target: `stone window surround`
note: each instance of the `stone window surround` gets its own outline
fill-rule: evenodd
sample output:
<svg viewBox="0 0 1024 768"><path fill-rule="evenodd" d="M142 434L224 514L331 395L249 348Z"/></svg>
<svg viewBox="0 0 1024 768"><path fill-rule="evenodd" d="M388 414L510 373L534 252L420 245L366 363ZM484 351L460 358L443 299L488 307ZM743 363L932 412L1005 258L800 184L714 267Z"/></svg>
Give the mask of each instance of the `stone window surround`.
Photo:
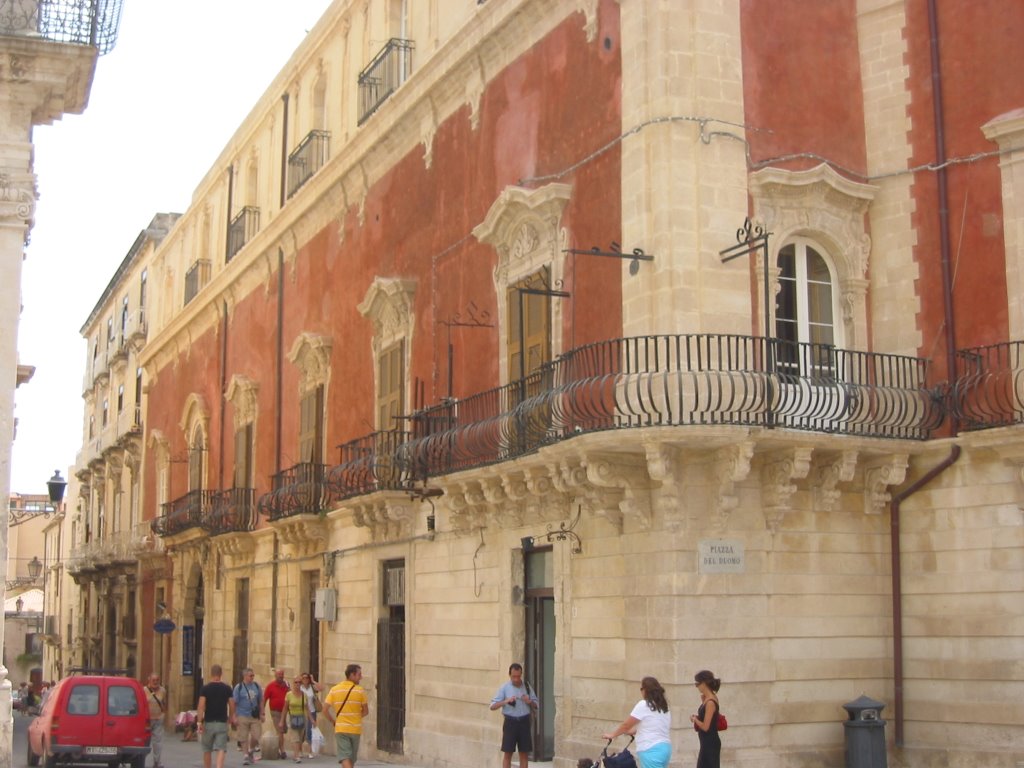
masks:
<svg viewBox="0 0 1024 768"><path fill-rule="evenodd" d="M805 237L819 244L831 262L836 274L834 289L838 294L841 317L836 319L836 336L848 349L868 350L868 337L866 299L871 241L866 229L866 212L877 191L877 187L850 181L824 163L808 170L794 171L771 167L752 173L748 179L755 217L771 234L769 245L770 276L774 294L778 289L778 251L795 236ZM764 264L757 264L757 285L762 286ZM767 304L773 309L774 300Z"/></svg>
<svg viewBox="0 0 1024 768"><path fill-rule="evenodd" d="M192 450L196 434L200 434L203 446L208 446L210 413L204 397L196 393L192 393L187 397L179 424L185 439L186 454ZM206 488L208 464L205 454L200 461L200 488Z"/></svg>
<svg viewBox="0 0 1024 768"><path fill-rule="evenodd" d="M408 279L376 277L357 308L361 314L372 322L374 330L371 342L371 352L373 364L375 403L374 414L379 412L379 402L375 402L379 393L380 355L400 342L405 342L403 348L403 369L406 373L404 383L403 402L409 403L409 376L411 351L414 332L414 301L416 282ZM378 429L388 429L387 425L377 425Z"/></svg>
<svg viewBox="0 0 1024 768"><path fill-rule="evenodd" d="M562 215L573 191L570 184L552 183L533 190L515 186L506 187L491 206L483 221L471 231L478 241L494 246L498 256L493 275L497 302L499 345L499 381L509 383L515 377L508 369L507 351L509 334L509 322L506 296L511 286L546 266L550 268L551 289L563 285L565 259L562 251L568 247L568 233L561 225ZM554 359L563 352L562 332L565 300L552 300L551 305L551 354Z"/></svg>

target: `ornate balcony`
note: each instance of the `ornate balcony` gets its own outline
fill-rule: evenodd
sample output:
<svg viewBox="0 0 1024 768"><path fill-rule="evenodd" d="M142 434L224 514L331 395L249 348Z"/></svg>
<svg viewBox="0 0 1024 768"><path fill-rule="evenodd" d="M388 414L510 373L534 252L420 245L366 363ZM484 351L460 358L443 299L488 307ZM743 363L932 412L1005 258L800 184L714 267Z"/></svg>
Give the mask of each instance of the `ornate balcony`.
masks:
<svg viewBox="0 0 1024 768"><path fill-rule="evenodd" d="M250 488L234 488L214 493L211 510L202 522L203 528L213 536L227 533L251 531L255 529L258 517L255 501L255 490Z"/></svg>
<svg viewBox="0 0 1024 768"><path fill-rule="evenodd" d="M273 476L272 481L272 491L260 497L258 504L259 512L268 516L271 521L302 514L321 514L328 510L331 499L331 490L327 481L328 469L324 464L305 462L296 465Z"/></svg>
<svg viewBox="0 0 1024 768"><path fill-rule="evenodd" d="M307 134L288 158L288 195L289 199L318 171L328 162L330 154L330 133L322 130L314 130Z"/></svg>
<svg viewBox="0 0 1024 768"><path fill-rule="evenodd" d="M488 464L525 454L583 432L664 426L731 425L788 429L869 437L924 440L944 417L942 397L926 388L926 361L918 358L845 350L823 345L799 344L772 339L725 335L669 335L610 340L572 350L526 379L455 402L442 403L414 416L415 437L402 447L400 461L419 478Z"/></svg>
<svg viewBox="0 0 1024 768"><path fill-rule="evenodd" d="M243 207L231 222L229 227L226 260L230 261L239 250L257 234L260 224L260 213L259 208L252 206Z"/></svg>
<svg viewBox="0 0 1024 768"><path fill-rule="evenodd" d="M212 507L214 496L219 492L206 490L193 490L173 501L161 505L162 509L161 517L154 519L151 523L153 532L160 536L172 536L193 528L202 526L203 521L209 514Z"/></svg>
<svg viewBox="0 0 1024 768"><path fill-rule="evenodd" d="M957 352L957 379L954 386L951 399L953 408L965 430L979 430L1024 423L1024 341L1013 341L1000 344L963 349Z"/></svg>
<svg viewBox="0 0 1024 768"><path fill-rule="evenodd" d="M398 430L376 432L340 446L341 461L327 473L332 499L345 499L384 490L401 490L411 487L413 479L403 449L412 436L410 432Z"/></svg>
<svg viewBox="0 0 1024 768"><path fill-rule="evenodd" d="M396 38L392 38L358 76L359 98L358 124L360 125L369 118L390 95L403 83L407 80L411 72L412 62L413 41Z"/></svg>
<svg viewBox="0 0 1024 768"><path fill-rule="evenodd" d="M111 51L116 43L121 14L122 0L0 0L0 35L39 38L55 42L86 45L97 48L101 54Z"/></svg>

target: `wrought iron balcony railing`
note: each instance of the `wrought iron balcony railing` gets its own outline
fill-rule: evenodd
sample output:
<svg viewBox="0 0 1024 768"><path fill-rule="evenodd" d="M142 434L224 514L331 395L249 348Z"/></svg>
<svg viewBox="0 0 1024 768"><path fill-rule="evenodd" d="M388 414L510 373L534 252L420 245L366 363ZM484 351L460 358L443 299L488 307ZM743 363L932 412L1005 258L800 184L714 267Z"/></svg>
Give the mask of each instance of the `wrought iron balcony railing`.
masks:
<svg viewBox="0 0 1024 768"><path fill-rule="evenodd" d="M407 80L411 72L412 64L413 41L393 37L358 76L359 98L358 125L364 123L396 89Z"/></svg>
<svg viewBox="0 0 1024 768"><path fill-rule="evenodd" d="M152 531L160 536L169 536L181 533L192 528L200 527L212 508L213 498L217 491L201 490L193 490L170 502L162 504L162 516L152 521Z"/></svg>
<svg viewBox="0 0 1024 768"><path fill-rule="evenodd" d="M187 305L209 281L210 277L210 264L209 260L198 260L194 262L185 275L184 304Z"/></svg>
<svg viewBox="0 0 1024 768"><path fill-rule="evenodd" d="M411 487L410 469L402 449L409 441L411 433L400 430L376 432L340 446L340 463L331 469L328 475L328 482L333 500L346 499L382 490L396 490Z"/></svg>
<svg viewBox="0 0 1024 768"><path fill-rule="evenodd" d="M274 475L272 479L272 491L261 496L258 502L259 512L268 516L271 521L300 514L319 514L327 511L331 498L330 488L327 482L327 468L323 463L303 462Z"/></svg>
<svg viewBox="0 0 1024 768"><path fill-rule="evenodd" d="M260 213L259 208L252 206L243 207L231 222L229 227L226 260L230 261L239 250L257 234L260 224Z"/></svg>
<svg viewBox="0 0 1024 768"><path fill-rule="evenodd" d="M64 43L81 44L97 48L101 55L111 51L116 43L122 8L122 0L0 0L0 35L31 37Z"/></svg>
<svg viewBox="0 0 1024 768"><path fill-rule="evenodd" d="M962 428L966 430L978 430L1024 423L1024 341L1014 341L1005 343L959 350L956 357L957 377L951 397L952 407L961 421Z"/></svg>
<svg viewBox="0 0 1024 768"><path fill-rule="evenodd" d="M255 501L255 490L251 488L234 488L214 493L210 512L202 521L203 528L213 536L227 533L251 531L255 529L258 518Z"/></svg>
<svg viewBox="0 0 1024 768"><path fill-rule="evenodd" d="M330 156L330 133L322 130L315 130L307 134L288 158L288 191L287 195L289 199L318 171L326 164Z"/></svg>
<svg viewBox="0 0 1024 768"><path fill-rule="evenodd" d="M671 335L610 340L573 350L525 379L471 397L426 409L414 417L414 437L402 447L401 461L418 478L487 464L518 456L583 432L656 426L729 425L771 427L885 438L924 440L943 418L942 398L926 388L926 361L910 357L836 349L832 347L726 335Z"/></svg>

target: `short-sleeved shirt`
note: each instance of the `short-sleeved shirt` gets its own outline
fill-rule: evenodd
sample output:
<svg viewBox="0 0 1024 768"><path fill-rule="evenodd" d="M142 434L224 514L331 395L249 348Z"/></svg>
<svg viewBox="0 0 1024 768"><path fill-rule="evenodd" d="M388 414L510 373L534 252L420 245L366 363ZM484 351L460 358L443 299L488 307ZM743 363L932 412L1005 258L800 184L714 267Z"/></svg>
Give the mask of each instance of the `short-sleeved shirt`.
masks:
<svg viewBox="0 0 1024 768"><path fill-rule="evenodd" d="M670 743L671 716L670 712L657 712L651 709L646 700L642 699L635 705L630 715L639 721L636 732L636 747L638 752L642 752L662 742Z"/></svg>
<svg viewBox="0 0 1024 768"><path fill-rule="evenodd" d="M233 697L235 701L236 711L240 716L255 717L259 717L262 706L262 693L258 683L238 683L233 690Z"/></svg>
<svg viewBox="0 0 1024 768"><path fill-rule="evenodd" d="M264 694L266 699L269 703L272 711L281 711L285 705L285 698L290 689L290 685L279 683L276 679L267 685Z"/></svg>
<svg viewBox="0 0 1024 768"><path fill-rule="evenodd" d="M517 687L511 681L507 681L499 688L492 701L492 705L514 697L516 702L512 705L503 704L501 710L503 715L511 717L525 717L531 713L531 707L521 700L522 694L528 694L535 707L540 704L535 694L525 683Z"/></svg>
<svg viewBox="0 0 1024 768"><path fill-rule="evenodd" d="M346 680L334 686L330 691L324 701L324 706L331 705L336 712L335 733L361 735L362 713L364 704L368 704L365 691L361 686L350 681Z"/></svg>
<svg viewBox="0 0 1024 768"><path fill-rule="evenodd" d="M232 696L232 688L221 681L206 683L201 690L200 696L205 698L205 720L209 722L228 722L228 702Z"/></svg>
<svg viewBox="0 0 1024 768"><path fill-rule="evenodd" d="M159 686L155 689L151 689L147 684L144 688L146 695L148 706L149 719L154 720L163 719L166 707L166 691L163 686Z"/></svg>

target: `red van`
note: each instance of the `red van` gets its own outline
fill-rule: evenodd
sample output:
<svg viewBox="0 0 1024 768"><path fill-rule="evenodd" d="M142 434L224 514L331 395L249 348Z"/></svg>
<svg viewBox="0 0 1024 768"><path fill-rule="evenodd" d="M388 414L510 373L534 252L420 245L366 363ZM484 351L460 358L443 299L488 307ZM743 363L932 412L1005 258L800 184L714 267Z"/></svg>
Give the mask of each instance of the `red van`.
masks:
<svg viewBox="0 0 1024 768"><path fill-rule="evenodd" d="M29 725L27 761L29 766L38 766L42 757L46 768L54 768L63 763L96 763L114 766L126 764L134 768L145 768L146 757L150 751L150 736L147 704L142 685L134 679L106 674L75 674L59 681L48 693L39 714Z"/></svg>

